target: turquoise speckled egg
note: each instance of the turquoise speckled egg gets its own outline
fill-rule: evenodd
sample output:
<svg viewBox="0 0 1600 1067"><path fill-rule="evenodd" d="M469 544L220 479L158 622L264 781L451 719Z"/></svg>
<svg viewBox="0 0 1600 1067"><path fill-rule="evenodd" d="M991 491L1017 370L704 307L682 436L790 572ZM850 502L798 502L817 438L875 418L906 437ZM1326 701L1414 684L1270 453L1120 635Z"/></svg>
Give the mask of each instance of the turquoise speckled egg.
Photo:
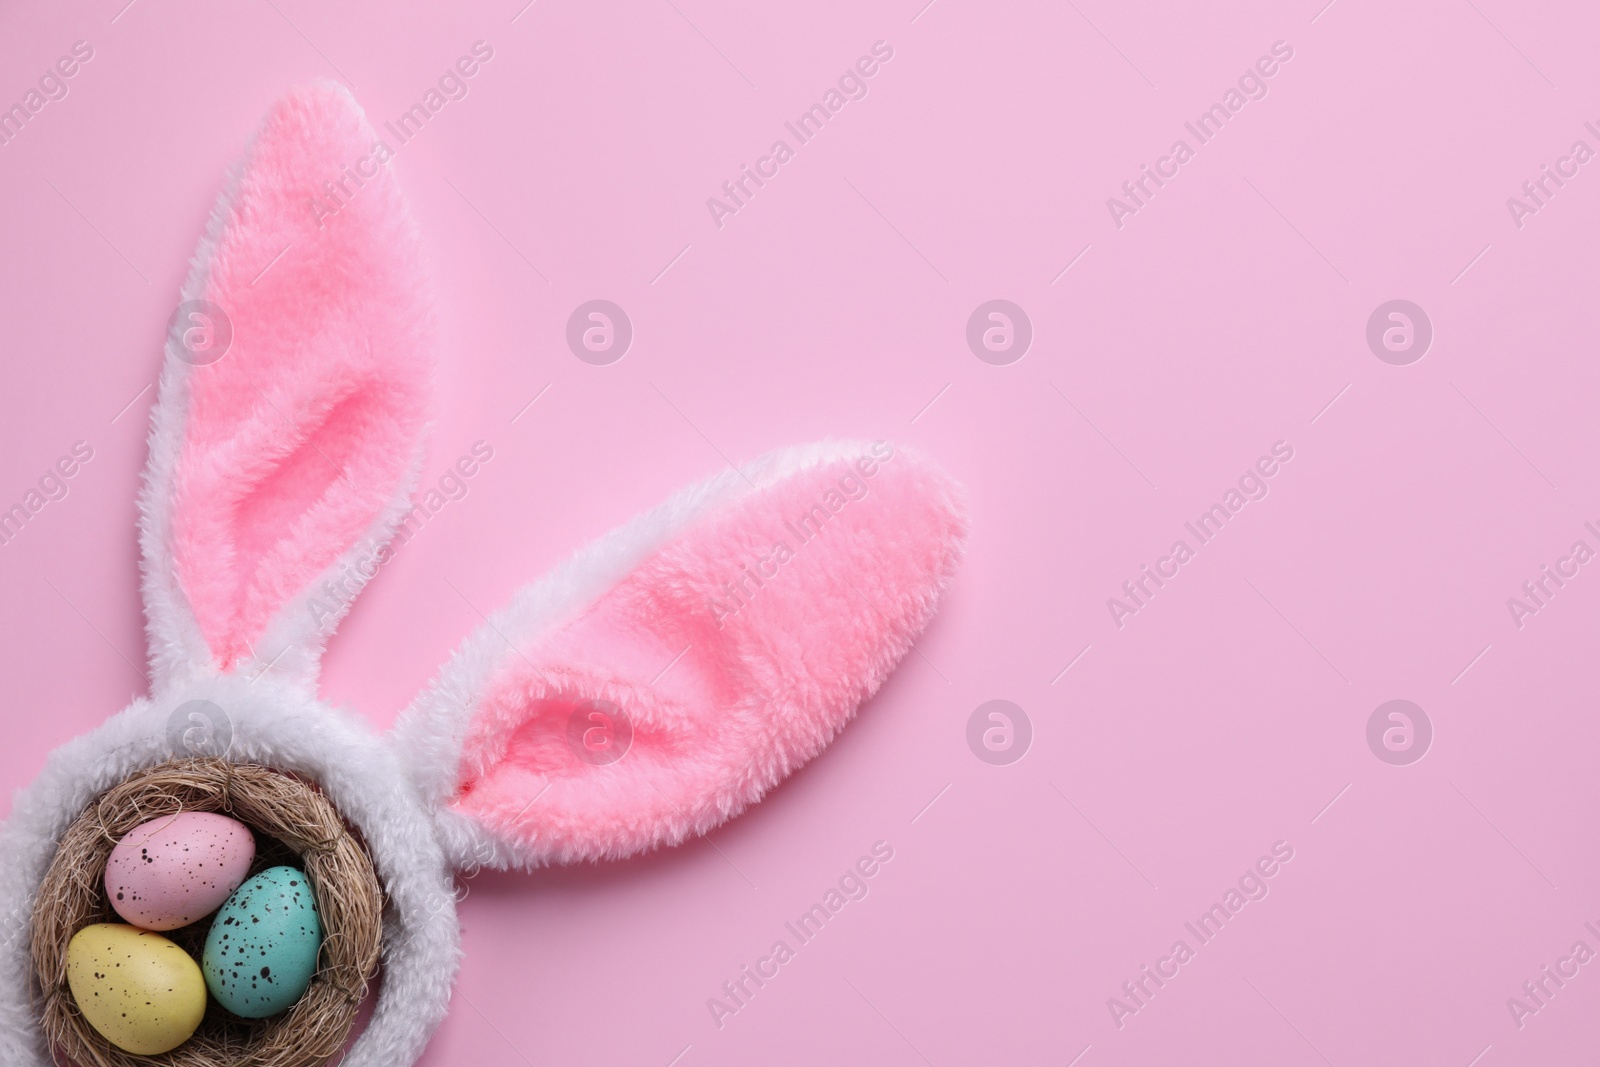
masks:
<svg viewBox="0 0 1600 1067"><path fill-rule="evenodd" d="M290 1008L306 990L316 969L322 931L313 893L305 873L289 866L272 867L244 882L223 905L213 920L202 955L202 970L212 997L228 1011L245 1018L265 1018Z"/></svg>

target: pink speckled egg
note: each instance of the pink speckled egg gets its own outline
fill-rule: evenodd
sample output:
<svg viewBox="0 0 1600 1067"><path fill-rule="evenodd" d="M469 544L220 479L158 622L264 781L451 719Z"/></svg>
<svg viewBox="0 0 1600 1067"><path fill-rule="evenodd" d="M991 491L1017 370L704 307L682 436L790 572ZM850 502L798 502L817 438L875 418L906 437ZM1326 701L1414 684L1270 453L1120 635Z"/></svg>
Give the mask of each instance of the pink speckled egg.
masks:
<svg viewBox="0 0 1600 1067"><path fill-rule="evenodd" d="M246 879L256 851L251 829L234 819L214 813L186 812L145 822L127 833L115 846L106 865L105 886L114 909L125 921L144 930L165 931L183 927L217 910Z"/></svg>

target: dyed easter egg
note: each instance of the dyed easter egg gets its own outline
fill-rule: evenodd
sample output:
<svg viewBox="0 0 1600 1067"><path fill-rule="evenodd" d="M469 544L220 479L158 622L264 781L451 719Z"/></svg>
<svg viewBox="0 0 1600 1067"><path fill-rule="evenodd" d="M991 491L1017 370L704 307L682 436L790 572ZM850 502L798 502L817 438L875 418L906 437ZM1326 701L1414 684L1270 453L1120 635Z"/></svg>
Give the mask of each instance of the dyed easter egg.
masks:
<svg viewBox="0 0 1600 1067"><path fill-rule="evenodd" d="M316 969L322 933L313 892L305 874L293 867L272 867L249 879L236 890L213 919L201 959L206 984L215 1000L230 1012L246 1018L263 1018L286 1010L305 992Z"/></svg>
<svg viewBox="0 0 1600 1067"><path fill-rule="evenodd" d="M141 1055L154 1055L170 1051L187 1040L200 1024L206 1008L206 986L199 967L183 949L163 936L122 924L94 924L78 932L67 945L67 974L70 991L83 1017L108 1041L126 1051Z"/></svg>
<svg viewBox="0 0 1600 1067"><path fill-rule="evenodd" d="M129 923L147 930L164 931L181 928L215 911L244 880L255 855L255 842L250 828L235 820L216 813L185 812L148 821L126 833L112 850L106 866L105 887L115 912Z"/></svg>

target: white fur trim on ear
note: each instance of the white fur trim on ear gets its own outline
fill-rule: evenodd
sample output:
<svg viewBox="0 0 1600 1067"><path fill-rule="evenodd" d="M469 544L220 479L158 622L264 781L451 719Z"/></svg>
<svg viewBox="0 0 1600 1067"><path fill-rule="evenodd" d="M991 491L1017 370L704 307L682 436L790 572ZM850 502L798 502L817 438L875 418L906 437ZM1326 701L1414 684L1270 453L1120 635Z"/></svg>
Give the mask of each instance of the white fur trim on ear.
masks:
<svg viewBox="0 0 1600 1067"><path fill-rule="evenodd" d="M153 689L159 691L168 678L209 667L212 658L189 604L178 583L172 549L174 475L184 439L185 415L189 407L188 380L194 368L173 353L173 337L166 338L149 435L149 457L138 499L142 581ZM205 294L212 255L229 216L242 176L242 165L235 168L213 208L180 295L180 303L198 300Z"/></svg>
<svg viewBox="0 0 1600 1067"><path fill-rule="evenodd" d="M528 858L513 844L447 806L460 784L461 757L468 728L488 685L510 655L532 642L538 635L569 620L647 558L708 512L728 505L751 492L820 463L861 454L865 446L858 442L825 442L775 451L740 469L728 469L678 493L660 505L575 552L543 578L520 589L509 604L464 640L431 683L398 718L394 731L396 746L425 799L434 808L445 853L459 869L528 867Z"/></svg>
<svg viewBox="0 0 1600 1067"><path fill-rule="evenodd" d="M229 759L303 774L316 781L344 816L359 829L378 870L386 898L381 977L374 1014L343 1062L344 1067L397 1067L414 1062L446 1012L460 954L453 883L433 833L430 818L387 743L351 718L292 686L229 675L170 689L154 700L141 699L90 734L79 737L52 754L39 778L17 794L13 812L0 835L0 1063L10 1067L52 1067L34 1013L29 987L29 923L34 896L66 827L102 792L136 772L172 757L167 724L175 708L192 699L206 699L226 711L233 731Z"/></svg>

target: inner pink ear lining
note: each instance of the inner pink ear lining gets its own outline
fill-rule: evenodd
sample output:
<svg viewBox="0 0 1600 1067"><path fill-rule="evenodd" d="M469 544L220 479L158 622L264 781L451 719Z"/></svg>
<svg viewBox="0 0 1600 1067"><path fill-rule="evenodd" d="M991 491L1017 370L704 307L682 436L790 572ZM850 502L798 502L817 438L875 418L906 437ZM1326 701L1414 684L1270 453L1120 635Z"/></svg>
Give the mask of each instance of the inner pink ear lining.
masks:
<svg viewBox="0 0 1600 1067"><path fill-rule="evenodd" d="M202 533L194 510L179 516L176 530L177 564L187 589L206 597L203 611L196 605L203 632L220 666L227 668L246 655L293 590L307 586L357 540L396 493L411 456L373 448L373 442L406 443L414 438L409 428L418 421L406 392L380 383L359 383L320 414L313 428L303 420L281 455L266 461L251 484L237 485L243 474L236 468L206 471L192 441L185 451L179 485L190 494L211 492L217 500L231 494L234 502L225 514L206 520L213 537L225 538L226 553ZM268 398L239 418L265 421L268 433L291 433L283 412ZM198 575L210 571L207 582Z"/></svg>
<svg viewBox="0 0 1600 1067"><path fill-rule="evenodd" d="M371 398L353 392L326 411L314 427L299 426L301 436L240 500L234 511L232 524L237 545L246 559L264 561L279 538L273 535L272 523L258 520L259 513L277 510L293 524L315 509L329 505L328 495L333 483L349 476L347 463L341 463L336 443L348 440L359 409L374 406ZM239 580L241 609L248 590L254 586L254 581Z"/></svg>
<svg viewBox="0 0 1600 1067"><path fill-rule="evenodd" d="M592 773L598 767L609 768L620 774L630 774L654 752L666 757L694 744L695 719L668 700L597 672L577 678L572 670L542 671L519 664L520 670L510 670L484 698L462 751L459 796L470 796L481 783L511 766L527 773L558 777ZM614 762L588 762L574 749L583 743L571 736L573 718L578 720L577 731L606 730L607 723L593 718L596 713L609 719L612 733L625 732L629 741L626 755Z"/></svg>

